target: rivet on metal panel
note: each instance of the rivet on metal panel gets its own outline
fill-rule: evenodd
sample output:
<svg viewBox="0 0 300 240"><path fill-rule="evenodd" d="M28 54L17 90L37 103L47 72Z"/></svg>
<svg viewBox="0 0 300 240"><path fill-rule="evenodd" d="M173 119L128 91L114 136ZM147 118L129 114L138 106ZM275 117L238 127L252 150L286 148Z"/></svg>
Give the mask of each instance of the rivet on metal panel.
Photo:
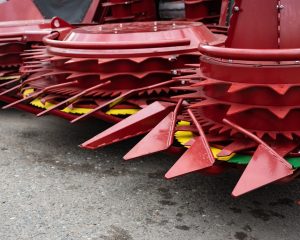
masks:
<svg viewBox="0 0 300 240"><path fill-rule="evenodd" d="M280 4L282 5L277 5L277 9L280 10L284 9L284 5Z"/></svg>
<svg viewBox="0 0 300 240"><path fill-rule="evenodd" d="M240 10L241 9L237 6L235 6L234 9L235 12L239 12Z"/></svg>

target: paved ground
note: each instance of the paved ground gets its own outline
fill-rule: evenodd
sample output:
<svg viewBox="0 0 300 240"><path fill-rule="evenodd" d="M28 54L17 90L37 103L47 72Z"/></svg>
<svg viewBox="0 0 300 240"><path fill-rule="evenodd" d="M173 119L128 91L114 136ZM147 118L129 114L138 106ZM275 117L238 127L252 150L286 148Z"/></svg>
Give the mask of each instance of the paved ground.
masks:
<svg viewBox="0 0 300 240"><path fill-rule="evenodd" d="M83 240L87 239L98 240L203 240L220 240L226 239L249 240L278 239L298 240L300 235L300 206L294 203L300 198L300 188L299 181L286 185L273 185L238 199L232 199L229 194L239 175L225 175L217 177L209 177L195 174L171 181L164 180L163 175L172 164L172 157L162 154L127 163L122 162L121 158L136 141L119 144L96 151L85 151L76 146L105 127L102 124L94 121L87 124L71 125L65 121L54 117L48 117L37 119L31 115L12 110L0 112L0 240L7 240Z"/></svg>

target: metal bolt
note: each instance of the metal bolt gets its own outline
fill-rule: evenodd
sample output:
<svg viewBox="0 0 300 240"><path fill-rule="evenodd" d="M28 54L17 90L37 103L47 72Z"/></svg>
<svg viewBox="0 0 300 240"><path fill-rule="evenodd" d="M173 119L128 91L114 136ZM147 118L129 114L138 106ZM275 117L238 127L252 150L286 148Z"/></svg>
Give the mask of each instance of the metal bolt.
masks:
<svg viewBox="0 0 300 240"><path fill-rule="evenodd" d="M171 70L171 73L174 75L178 75L178 71L176 70Z"/></svg>
<svg viewBox="0 0 300 240"><path fill-rule="evenodd" d="M279 10L284 9L284 5L277 5L277 9Z"/></svg>
<svg viewBox="0 0 300 240"><path fill-rule="evenodd" d="M177 57L176 56L172 56L167 59L171 62L178 60L177 59Z"/></svg>
<svg viewBox="0 0 300 240"><path fill-rule="evenodd" d="M233 8L235 12L239 12L240 10L241 9L237 6L236 6Z"/></svg>
<svg viewBox="0 0 300 240"><path fill-rule="evenodd" d="M58 19L55 19L54 21L54 25L56 28L60 27L60 23Z"/></svg>

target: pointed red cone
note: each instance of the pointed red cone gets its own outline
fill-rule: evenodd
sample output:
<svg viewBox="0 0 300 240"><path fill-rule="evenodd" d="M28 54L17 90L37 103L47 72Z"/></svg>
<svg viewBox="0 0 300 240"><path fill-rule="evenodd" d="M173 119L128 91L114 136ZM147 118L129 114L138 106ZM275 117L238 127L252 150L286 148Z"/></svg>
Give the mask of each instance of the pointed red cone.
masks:
<svg viewBox="0 0 300 240"><path fill-rule="evenodd" d="M183 155L173 166L167 173L165 176L168 179L172 178L189 173L207 168L213 165L215 161L214 157L213 157L210 149L208 149L207 145L204 139L200 137L197 137L192 145Z"/></svg>
<svg viewBox="0 0 300 240"><path fill-rule="evenodd" d="M169 148L171 146L173 137L173 130L172 132L175 113L171 112L148 134L132 149L124 156L124 160L128 160L142 156L147 155L165 150Z"/></svg>
<svg viewBox="0 0 300 240"><path fill-rule="evenodd" d="M268 108L269 110L270 111L279 118L282 119L284 119L289 113L292 109L291 107L270 107Z"/></svg>
<svg viewBox="0 0 300 240"><path fill-rule="evenodd" d="M273 89L273 90L279 94L284 95L288 92L287 91L291 88L291 85L287 84L286 85L280 84L282 85L277 84L275 85L274 83L273 85L269 85L269 87Z"/></svg>
<svg viewBox="0 0 300 240"><path fill-rule="evenodd" d="M116 124L110 128L91 139L81 145L81 147L91 149L95 149L104 146L130 138L140 135L144 134L150 131L169 113L175 108L175 104L171 103L163 102L155 102L147 107L141 110L137 113L127 118Z"/></svg>
<svg viewBox="0 0 300 240"><path fill-rule="evenodd" d="M235 187L232 193L233 196L236 197L266 185L293 174L292 166L284 159L280 156L273 150L266 145L260 144L253 156L250 162L244 172L242 176Z"/></svg>

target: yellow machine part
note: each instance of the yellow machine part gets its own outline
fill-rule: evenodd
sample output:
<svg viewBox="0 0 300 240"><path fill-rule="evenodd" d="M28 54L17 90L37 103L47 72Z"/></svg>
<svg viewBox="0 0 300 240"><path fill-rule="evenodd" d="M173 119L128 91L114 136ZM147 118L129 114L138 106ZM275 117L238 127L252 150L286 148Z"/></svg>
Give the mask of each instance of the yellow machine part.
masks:
<svg viewBox="0 0 300 240"><path fill-rule="evenodd" d="M138 109L111 109L107 111L106 114L111 115L117 116L118 115L132 115L138 112L140 110ZM84 108L71 108L67 107L63 109L60 111L67 113L78 114L80 115L88 113L94 109ZM54 104L47 102L45 102L45 104L40 101L42 100L38 98L34 100L29 103L34 106L39 108L48 109L54 106ZM34 92L34 89L28 89L23 92L23 96L25 97Z"/></svg>
<svg viewBox="0 0 300 240"><path fill-rule="evenodd" d="M0 81L7 81L17 79L21 77L19 76L3 76L5 77L0 77Z"/></svg>
<svg viewBox="0 0 300 240"><path fill-rule="evenodd" d="M188 148L190 147L185 145L194 138L194 136L193 132L189 131L176 131L175 133L175 137L178 142L182 145ZM118 115L132 115L138 112L140 110L138 109L111 109L106 112L106 114L117 116ZM62 111L66 113L79 114L85 114L91 111L93 109L83 108L71 108L67 107L60 111ZM215 159L222 161L229 161L233 156L234 158L235 154L230 154L232 155L224 157L220 157L216 156L223 150L215 147L211 147L211 150ZM39 108L48 109L54 106L54 104L47 102L43 103L42 104L41 99L36 99L30 102L30 104ZM190 122L186 121L181 121L176 124L179 126L190 126ZM25 97L34 92L34 89L28 89L23 92L23 96Z"/></svg>
<svg viewBox="0 0 300 240"><path fill-rule="evenodd" d="M106 114L113 115L132 115L138 112L141 109L111 109L107 111Z"/></svg>
<svg viewBox="0 0 300 240"><path fill-rule="evenodd" d="M185 145L194 138L194 136L193 132L189 131L178 131L176 132L175 133L175 137L178 142L187 148L190 147ZM219 154L222 150L218 148L214 147L211 147L211 150L215 159L222 161L229 161L233 156L234 158L235 154L231 154L230 156L222 157L218 157L218 152ZM185 121L181 121L176 124L179 126L190 126L190 122Z"/></svg>

